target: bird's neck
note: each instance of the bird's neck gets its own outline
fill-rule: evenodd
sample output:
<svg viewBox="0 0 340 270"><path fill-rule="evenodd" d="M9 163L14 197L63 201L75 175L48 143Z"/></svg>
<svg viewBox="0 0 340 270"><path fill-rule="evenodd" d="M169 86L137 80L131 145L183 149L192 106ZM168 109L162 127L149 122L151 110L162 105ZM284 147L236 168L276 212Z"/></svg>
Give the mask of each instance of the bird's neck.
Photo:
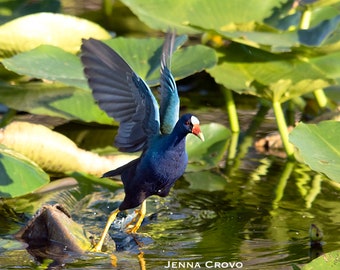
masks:
<svg viewBox="0 0 340 270"><path fill-rule="evenodd" d="M186 135L189 133L178 130L175 128L169 136L169 143L170 141L174 148L175 147L185 148L185 141Z"/></svg>

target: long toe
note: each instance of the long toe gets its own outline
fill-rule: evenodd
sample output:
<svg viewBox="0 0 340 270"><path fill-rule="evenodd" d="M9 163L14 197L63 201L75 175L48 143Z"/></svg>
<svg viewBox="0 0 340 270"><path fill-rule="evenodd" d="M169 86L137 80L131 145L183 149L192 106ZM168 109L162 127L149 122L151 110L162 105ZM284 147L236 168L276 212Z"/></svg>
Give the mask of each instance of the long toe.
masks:
<svg viewBox="0 0 340 270"><path fill-rule="evenodd" d="M133 227L131 228L126 229L126 232L129 233L136 233L140 227L144 219L146 212L146 202L145 200L142 204L141 209L135 211L137 212L138 219L135 223Z"/></svg>

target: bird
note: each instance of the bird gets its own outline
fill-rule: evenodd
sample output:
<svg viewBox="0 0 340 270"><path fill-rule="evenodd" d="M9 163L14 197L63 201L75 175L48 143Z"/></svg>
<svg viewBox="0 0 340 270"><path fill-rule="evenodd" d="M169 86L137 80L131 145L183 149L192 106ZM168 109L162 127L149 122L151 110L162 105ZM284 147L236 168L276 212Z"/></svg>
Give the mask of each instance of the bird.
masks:
<svg viewBox="0 0 340 270"><path fill-rule="evenodd" d="M200 127L199 119L192 114L186 113L179 118L179 108L180 102L176 83L170 69L171 57L174 51L176 35L175 31L167 31L162 49L160 64L160 105L157 101L150 88L142 78L136 74L126 61L113 49L101 41L91 38L82 40L80 57L88 84L92 91L93 96L100 108L119 123L118 131L113 144L122 152L134 152L141 151L141 156L118 168L104 173L102 177L113 178L120 176L124 187L125 197L117 209L111 212L98 243L94 246L93 250L100 252L111 225L119 212L141 206L140 210L135 210L137 214L132 229L127 229L126 233L136 233L141 225L146 213L146 199L154 194L163 197L168 195L176 180L184 174L188 161L188 156L185 148L186 136L191 133L204 141L204 137Z"/></svg>

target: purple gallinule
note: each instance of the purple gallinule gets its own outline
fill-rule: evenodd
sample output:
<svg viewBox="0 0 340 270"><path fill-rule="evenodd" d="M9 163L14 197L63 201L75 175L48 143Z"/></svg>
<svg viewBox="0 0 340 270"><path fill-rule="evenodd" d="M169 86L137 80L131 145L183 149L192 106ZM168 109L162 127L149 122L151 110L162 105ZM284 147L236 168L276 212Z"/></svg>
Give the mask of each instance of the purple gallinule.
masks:
<svg viewBox="0 0 340 270"><path fill-rule="evenodd" d="M120 175L124 185L125 197L119 208L112 212L109 217L101 238L93 250L100 251L107 233L117 214L121 211L137 207L142 204L141 209L137 211L139 217L132 228L126 232L134 233L138 230L144 218L146 211L145 199L152 195L166 197L177 179L182 176L186 168L188 159L185 147L185 139L187 134L191 133L204 140L199 124L199 120L191 114L186 114L179 118L179 99L176 84L170 70L170 58L174 49L175 34L169 32L166 36L162 51L161 62L161 77L160 82L161 104L159 106L149 87L114 50L102 42L94 39L84 40L81 49L81 58L84 68L84 72L95 99L103 110L110 116L120 122L118 133L115 138L115 144L122 152L133 152L142 150L141 156L125 165L104 174L103 177L111 178Z"/></svg>

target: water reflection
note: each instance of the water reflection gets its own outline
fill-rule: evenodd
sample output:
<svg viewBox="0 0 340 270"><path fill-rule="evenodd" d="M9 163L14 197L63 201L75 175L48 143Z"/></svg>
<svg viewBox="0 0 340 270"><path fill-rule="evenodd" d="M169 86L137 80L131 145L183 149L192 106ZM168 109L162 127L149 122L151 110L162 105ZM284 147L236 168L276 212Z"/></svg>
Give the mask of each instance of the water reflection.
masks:
<svg viewBox="0 0 340 270"><path fill-rule="evenodd" d="M254 180L254 168L238 170L231 174L226 181L227 185L224 191L219 190L207 192L203 190L196 190L198 184L192 185L193 177L188 174L185 177L189 185L184 181L177 185L172 197L177 203L169 202L173 214L179 213L184 214L181 227L186 232L194 232L189 248L170 247L176 250L168 259L179 260L193 256L198 261L203 262L208 260L231 261L242 261L248 269L264 269L270 266L290 269L292 263L305 263L310 260L308 230L311 223L315 222L328 230L329 240L333 243L327 242L328 252L338 248L339 237L332 237L337 230L338 222L327 218L338 219L339 192L334 190L329 183L323 181L321 176L306 170L305 166L286 163L279 159L275 159L258 162L258 175ZM152 234L158 235L157 227L151 226ZM181 244L181 239L177 236L171 240ZM176 231L176 227L167 227L167 231ZM163 246L167 244L167 238L161 239ZM156 256L166 257L166 251ZM323 207L328 204L334 206L327 209ZM150 266L155 267L156 263L151 260ZM262 170L260 166L265 166L267 170ZM327 194L332 189L333 196ZM168 218L172 219L170 213Z"/></svg>
<svg viewBox="0 0 340 270"><path fill-rule="evenodd" d="M113 226L109 233L116 242L117 250L114 254L117 258L118 267L139 268L145 264L146 269L163 269L171 261L176 262L189 261L203 264L208 261L215 262L243 262L245 269L290 269L292 263L307 263L311 256L315 256L309 245L308 230L311 223L317 224L324 232L324 240L323 253L338 249L340 237L337 233L340 220L340 212L339 191L320 175L313 173L303 165L288 163L278 158L268 157L254 153L243 158L233 170L216 170L187 174L177 182L169 197L165 198L152 197L147 201L148 216L142 226L139 234L135 236L128 235ZM3 206L1 211L11 215L13 219L4 218L8 222L2 229L2 242L27 219L20 219L22 214L31 215L43 204L57 202L63 204L71 214L74 220L83 225L86 230L98 235L105 224L108 213L118 205L123 196L122 188L112 192L98 185L83 183L38 195L32 195L19 199L13 204L6 204L7 209ZM93 269L112 266L111 253L94 255L90 253L69 261L65 268ZM14 245L10 248L5 248L0 257L0 262L4 269L18 265L33 266L33 261L22 255L23 248ZM20 262L9 259L19 255L24 259Z"/></svg>

